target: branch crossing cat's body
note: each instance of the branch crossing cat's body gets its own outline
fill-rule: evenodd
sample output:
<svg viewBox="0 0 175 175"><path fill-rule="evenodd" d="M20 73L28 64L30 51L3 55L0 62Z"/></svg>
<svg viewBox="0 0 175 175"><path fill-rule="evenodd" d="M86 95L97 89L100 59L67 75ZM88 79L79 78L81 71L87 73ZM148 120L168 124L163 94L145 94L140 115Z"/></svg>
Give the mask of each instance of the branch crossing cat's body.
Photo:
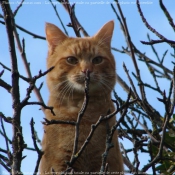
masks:
<svg viewBox="0 0 175 175"><path fill-rule="evenodd" d="M111 92L114 87L116 81L115 64L114 58L111 52L110 44L114 26L114 22L110 21L102 27L98 33L94 37L78 38L72 38L67 36L58 28L55 25L47 23L46 26L46 35L49 46L49 50L48 54L47 63L48 68L54 66L54 68L47 76L47 82L50 93L48 105L54 107L55 116L47 109L45 113L48 120L53 120L76 121L78 113L82 105L84 97L84 85L85 73L88 69L90 73L89 95L90 97L89 103L80 124L80 131L79 135L78 150L80 148L86 139L91 129L91 125L96 123L101 115L106 115L109 110L114 112L114 106L111 100ZM57 174L66 170L66 161L70 161L72 153L75 134L75 126L68 124L53 124L55 125L44 126L44 137L42 143L44 154L41 160L40 169L40 174L51 174L53 168ZM107 121L102 122L95 131L93 136L86 148L73 166L75 172L99 172L102 161L102 154L104 153L106 144L106 135L109 129L114 125L116 120L114 115L114 117ZM123 162L118 143L118 139L117 132L115 132L112 140L114 147L110 149L107 159L108 167L108 172L123 172Z"/></svg>

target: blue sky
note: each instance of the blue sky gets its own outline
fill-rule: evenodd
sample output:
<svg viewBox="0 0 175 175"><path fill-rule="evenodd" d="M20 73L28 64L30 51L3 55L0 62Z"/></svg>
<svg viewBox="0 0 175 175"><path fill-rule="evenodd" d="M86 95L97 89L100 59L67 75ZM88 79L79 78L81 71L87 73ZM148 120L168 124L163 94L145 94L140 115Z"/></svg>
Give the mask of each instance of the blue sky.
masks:
<svg viewBox="0 0 175 175"><path fill-rule="evenodd" d="M94 1L90 0L85 1L75 0L70 2L75 2L76 4L75 10L78 20L90 35L95 34L104 24L110 20L115 20L115 26L114 35L112 41L112 46L121 49L122 46L126 47L125 39L120 29L119 23L114 13L113 12L109 3L115 3L112 1L104 1L98 0ZM26 29L41 36L45 36L44 27L46 22L52 23L58 26L62 29L61 25L51 5L48 0L44 1L40 0L25 0L25 2L17 14L15 20L17 24ZM149 33L152 39L157 39L157 37L146 28L142 22L135 4L135 0L125 0L119 1L126 19L131 36L131 39L138 48L152 58L155 57L149 46L142 45L139 40L147 40L146 34ZM35 39L22 31L18 30L19 35L21 40L25 38L26 52L27 58L30 65L33 76L38 74L39 70L46 71L47 42L43 40ZM174 33L167 21L161 9L157 0L141 0L141 6L147 20L153 28L157 29L162 34L166 37L172 40L175 38ZM40 138L42 138L42 125L40 121L43 121L44 114L40 111L38 106L28 106L22 110L22 118L23 132L25 136L25 141L29 147L33 147L29 123L33 116L35 123L35 128L37 131ZM0 24L0 61L7 66L10 67L10 59L8 47L7 37L4 25ZM130 72L134 71L133 64L130 57L114 52L117 64L117 72L127 83L128 81L122 67L124 61ZM7 116L12 116L11 101L11 96L4 89L0 88L0 95L2 100L0 100L0 112L3 112ZM23 162L22 167L22 172L33 172L37 156L34 152L24 151L24 155L27 155ZM173 52L171 48L165 44L157 45L156 46L161 56L166 49L169 49L165 64L171 69L172 67L170 53ZM58 12L65 26L71 21L67 13L62 6L58 2L54 1L57 5ZM144 63L139 62L139 66L143 80L148 83L152 83L153 80L150 76ZM163 113L163 105L157 101L157 97L161 96L148 90L148 98L151 104L157 103L157 109ZM44 85L41 91L45 102L47 103L48 97L48 92L44 77L37 82L38 87L42 81ZM174 8L175 2L171 1L165 1L164 3L167 8L173 17L175 17L175 13ZM21 101L25 96L28 85L24 81L20 81L20 85ZM26 74L18 49L17 50L18 63L20 74L26 76ZM116 92L122 97L126 99L127 95L120 85L116 85ZM11 74L7 70L1 78L11 84ZM15 10L20 1L12 0L10 2L12 10ZM163 81L160 80L161 88L168 90L169 85ZM5 125L7 129L7 133L11 139L11 125ZM142 153L140 169L147 161ZM76 36L71 28L67 27L66 28L70 36ZM128 142L124 141L124 146L128 147L133 146ZM31 101L36 101L35 95L33 93L32 96ZM4 143L3 137L0 137L0 144ZM3 69L0 66L0 71ZM0 12L2 14L1 9Z"/></svg>

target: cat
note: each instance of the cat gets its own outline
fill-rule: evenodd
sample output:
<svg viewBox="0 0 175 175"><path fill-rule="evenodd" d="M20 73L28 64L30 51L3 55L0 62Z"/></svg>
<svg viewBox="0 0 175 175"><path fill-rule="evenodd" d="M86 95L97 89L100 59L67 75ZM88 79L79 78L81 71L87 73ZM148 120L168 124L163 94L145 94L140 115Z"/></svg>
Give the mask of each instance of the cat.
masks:
<svg viewBox="0 0 175 175"><path fill-rule="evenodd" d="M109 20L95 35L91 37L77 38L69 37L62 32L58 27L50 23L46 23L46 37L48 44L47 68L54 66L53 70L47 74L47 83L50 93L48 105L54 107L55 116L48 110L46 110L45 115L48 120L53 120L76 121L84 99L84 85L87 69L90 75L89 92L89 103L80 123L80 129L78 147L78 151L86 139L91 129L91 125L96 123L101 115L106 115L109 110L114 112L115 108L111 100L111 93L116 82L116 74L115 61L111 51L111 40L114 27L114 22ZM52 168L53 168L57 175L66 170L67 165L66 162L70 161L72 153L75 134L75 126L68 124L56 124L52 125L44 126L44 134L42 142L42 149L44 153L41 160L40 167L40 174L51 174ZM116 120L115 116L110 119L101 123L95 131L89 143L81 155L73 165L73 168L75 172L91 173L100 171L102 160L102 154L104 153L106 144L107 126L111 128L115 124ZM117 131L115 131L112 141L114 147L110 149L107 159L108 167L108 171L120 174L119 172L123 172L123 161L118 142L118 138Z"/></svg>

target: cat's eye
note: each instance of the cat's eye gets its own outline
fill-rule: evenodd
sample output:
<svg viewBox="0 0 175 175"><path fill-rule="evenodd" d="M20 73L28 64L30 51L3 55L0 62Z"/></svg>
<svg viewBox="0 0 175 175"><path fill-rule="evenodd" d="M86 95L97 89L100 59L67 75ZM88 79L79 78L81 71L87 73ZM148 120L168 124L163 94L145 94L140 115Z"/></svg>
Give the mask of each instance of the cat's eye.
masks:
<svg viewBox="0 0 175 175"><path fill-rule="evenodd" d="M103 61L103 57L99 56L98 56L94 58L93 57L92 63L95 64L99 64Z"/></svg>
<svg viewBox="0 0 175 175"><path fill-rule="evenodd" d="M78 59L72 56L71 56L67 58L67 62L70 64L74 65L78 63Z"/></svg>

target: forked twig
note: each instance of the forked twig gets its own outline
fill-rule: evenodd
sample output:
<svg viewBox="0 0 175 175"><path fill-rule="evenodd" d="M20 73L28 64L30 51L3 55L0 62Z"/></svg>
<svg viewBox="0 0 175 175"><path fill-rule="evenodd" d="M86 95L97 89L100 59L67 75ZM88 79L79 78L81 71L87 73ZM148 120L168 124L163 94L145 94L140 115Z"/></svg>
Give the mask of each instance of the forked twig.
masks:
<svg viewBox="0 0 175 175"><path fill-rule="evenodd" d="M30 95L35 88L36 90L36 88L35 84L37 80L43 76L44 76L51 71L54 67L51 67L51 68L44 72L43 72L40 70L38 75L37 75L30 79L30 85L28 89L27 90L26 96L22 101L20 107L21 105L21 109L22 108L27 105L38 105L42 106L43 110L48 109L50 110L53 115L55 115L54 110L53 112L53 107L46 106L44 102L45 101L39 102L28 102L29 98L30 100Z"/></svg>
<svg viewBox="0 0 175 175"><path fill-rule="evenodd" d="M130 93L129 92L128 97L125 104L123 106L119 107L117 107L117 109L112 113L105 116L100 116L97 122L96 123L91 125L91 129L88 136L87 137L83 144L79 150L79 151L76 152L76 156L72 156L71 160L72 161L68 162L69 167L67 168L71 167L82 153L90 141L94 133L94 132L99 125L100 124L105 120L107 120L114 116L119 112L123 110L124 110L123 114L122 115L118 121L112 128L111 132L110 139L112 139L112 137L117 127L118 127L126 113L129 106L130 105L134 103L137 99L134 100L130 102L131 90ZM104 166L106 163L107 162L104 162ZM103 171L104 173L105 169L103 169ZM117 103L117 101L114 102ZM105 166L103 167L105 168Z"/></svg>
<svg viewBox="0 0 175 175"><path fill-rule="evenodd" d="M175 47L175 41L173 41L169 40L162 35L149 25L149 24L144 16L140 6L140 4L139 0L136 1L136 2L139 13L143 22L148 29L161 39L161 41L157 41L157 40L151 42L151 44L157 44L155 43L165 42L169 44L173 47ZM144 44L150 44L150 42L141 42Z"/></svg>

